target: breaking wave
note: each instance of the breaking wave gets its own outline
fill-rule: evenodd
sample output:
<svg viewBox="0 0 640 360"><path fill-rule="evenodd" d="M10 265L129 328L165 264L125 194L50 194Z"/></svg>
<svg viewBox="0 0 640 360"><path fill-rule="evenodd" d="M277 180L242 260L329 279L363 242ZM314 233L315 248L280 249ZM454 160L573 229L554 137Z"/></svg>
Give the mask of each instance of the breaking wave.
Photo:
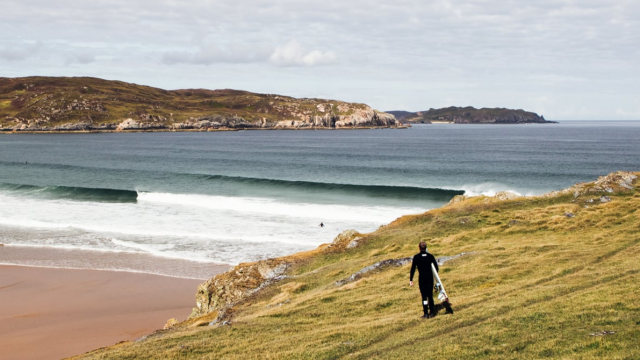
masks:
<svg viewBox="0 0 640 360"><path fill-rule="evenodd" d="M136 191L115 189L74 187L62 186L39 186L20 184L14 184L0 183L0 190L16 194L56 199L64 199L82 201L109 202L122 203L136 203L138 195Z"/></svg>

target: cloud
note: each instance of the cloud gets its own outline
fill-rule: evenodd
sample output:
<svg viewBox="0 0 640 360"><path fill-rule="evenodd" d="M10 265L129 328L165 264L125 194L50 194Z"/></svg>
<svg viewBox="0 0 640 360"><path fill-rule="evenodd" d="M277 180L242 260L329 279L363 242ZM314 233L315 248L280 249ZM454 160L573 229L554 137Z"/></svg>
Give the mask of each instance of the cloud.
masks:
<svg viewBox="0 0 640 360"><path fill-rule="evenodd" d="M209 65L219 63L225 63L236 64L262 62L266 62L270 53L270 49L260 44L254 45L233 43L222 46L214 43L207 43L194 50L178 51L169 51L164 53L162 57L162 62L169 65L179 64L183 63L201 65Z"/></svg>
<svg viewBox="0 0 640 360"><path fill-rule="evenodd" d="M381 109L404 103L409 110L423 110L440 104L515 107L544 109L548 118L557 119L585 115L566 113L564 104L574 104L576 110L588 105L594 117L621 116L637 107L640 54L640 1L572 0L507 1L501 0L400 0L391 2L380 0L247 0L241 3L229 0L191 0L188 5L172 0L117 0L89 1L5 0L0 15L0 65L2 76L79 74L118 79L168 88L205 87L223 87L306 96L322 93L346 100L364 102ZM553 100L553 104L530 101L543 94ZM215 65L216 71L202 71L201 67ZM41 49L28 47L37 42L44 44ZM618 105L627 111L616 115Z"/></svg>
<svg viewBox="0 0 640 360"><path fill-rule="evenodd" d="M296 40L291 40L286 44L275 49L269 60L273 64L280 66L318 66L332 64L337 62L337 58L334 52L322 52L318 50L308 51Z"/></svg>
<svg viewBox="0 0 640 360"><path fill-rule="evenodd" d="M0 48L0 58L9 61L22 61L27 59L35 55L39 52L43 45L39 42L29 44L12 44L11 46Z"/></svg>
<svg viewBox="0 0 640 360"><path fill-rule="evenodd" d="M298 40L291 40L283 46L274 47L263 44L252 44L230 43L221 45L208 41L192 50L174 51L168 51L162 54L162 62L169 65L184 64L208 65L225 63L230 64L267 63L278 66L304 66L311 67L332 64L337 62L337 58L334 52L323 52L316 50L308 51Z"/></svg>
<svg viewBox="0 0 640 360"><path fill-rule="evenodd" d="M85 52L79 52L67 58L67 63L68 65L73 64L80 64L84 65L94 63L96 60L96 56L93 54Z"/></svg>

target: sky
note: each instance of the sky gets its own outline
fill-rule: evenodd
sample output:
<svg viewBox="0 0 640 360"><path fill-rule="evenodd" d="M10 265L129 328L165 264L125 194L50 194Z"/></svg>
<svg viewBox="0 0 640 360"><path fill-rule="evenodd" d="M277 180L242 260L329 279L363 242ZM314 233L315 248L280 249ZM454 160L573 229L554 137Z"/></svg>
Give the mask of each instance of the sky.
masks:
<svg viewBox="0 0 640 360"><path fill-rule="evenodd" d="M45 76L89 76L124 81L167 89L196 88L218 89L228 88L301 97L314 97L366 103L379 110L403 110L416 111L449 106L501 107L534 110L549 120L640 119L640 0L501 0L366 0L245 0L239 1L217 0L168 1L158 0L18 0L3 0L0 15L0 77Z"/></svg>

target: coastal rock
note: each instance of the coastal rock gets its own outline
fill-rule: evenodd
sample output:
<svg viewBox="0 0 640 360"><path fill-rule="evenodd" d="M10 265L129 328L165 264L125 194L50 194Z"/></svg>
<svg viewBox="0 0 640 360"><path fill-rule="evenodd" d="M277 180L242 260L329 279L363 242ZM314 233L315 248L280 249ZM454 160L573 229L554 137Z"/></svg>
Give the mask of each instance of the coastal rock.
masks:
<svg viewBox="0 0 640 360"><path fill-rule="evenodd" d="M350 109L351 114L347 115L326 114L322 116L316 115L314 116L302 115L300 120L285 120L277 122L273 128L284 129L326 128L336 129L345 128L391 127L403 127L402 123L397 120L393 115L385 113L380 113L370 108L364 109Z"/></svg>
<svg viewBox="0 0 640 360"><path fill-rule="evenodd" d="M348 249L353 248L359 245L359 241L363 238L358 237L350 241L346 247Z"/></svg>
<svg viewBox="0 0 640 360"><path fill-rule="evenodd" d="M167 321L168 322L164 325L163 329L166 330L171 328L178 324L179 322L177 319L173 318L172 318Z"/></svg>
<svg viewBox="0 0 640 360"><path fill-rule="evenodd" d="M623 171L619 171L600 177L596 181L587 183L580 183L566 189L552 192L539 196L542 197L553 197L572 193L575 198L592 193L611 193L617 191L625 191L632 190L634 181L637 179L637 176L630 172Z"/></svg>
<svg viewBox="0 0 640 360"><path fill-rule="evenodd" d="M353 274L347 278L337 281L333 284L337 287L345 285L345 284L359 280L365 274L375 270L383 269L387 267L394 267L403 266L412 262L412 257L405 257L407 258L393 259L389 259L378 262L368 266ZM451 256L446 256L440 257L436 259L438 265L441 265L448 261L467 255L473 254L476 252L465 252Z"/></svg>
<svg viewBox="0 0 640 360"><path fill-rule="evenodd" d="M169 127L176 130L181 129L195 129L199 130L218 129L224 128L229 129L241 129L260 128L262 125L251 123L242 118L233 116L211 115L213 116L193 117L189 118L186 122L180 123L174 123Z"/></svg>
<svg viewBox="0 0 640 360"><path fill-rule="evenodd" d="M337 236L331 244L323 245L312 251L274 259L267 259L256 262L239 264L223 274L219 274L198 286L196 297L196 306L191 314L191 318L209 314L217 311L217 322L225 319L228 310L251 295L259 291L268 285L286 278L285 274L291 263L320 252L326 253L344 250L354 239L362 240L356 230L346 230Z"/></svg>
<svg viewBox="0 0 640 360"><path fill-rule="evenodd" d="M58 131L86 131L91 129L91 124L85 123L68 123L60 125L51 128L51 130Z"/></svg>
<svg viewBox="0 0 640 360"><path fill-rule="evenodd" d="M324 251L327 252L332 252L341 251L345 249L354 247L364 238L361 238L359 233L355 230L351 229L350 230L346 230L341 233L334 239L332 243L328 245Z"/></svg>
<svg viewBox="0 0 640 360"><path fill-rule="evenodd" d="M196 297L196 307L193 311L191 317L199 316L216 311L223 313L229 308L236 304L248 296L259 290L268 284L281 279L283 275L288 268L288 264L282 258L264 260L252 263L243 263L222 274L217 275L211 279L198 286Z"/></svg>
<svg viewBox="0 0 640 360"><path fill-rule="evenodd" d="M516 194L512 192L506 191L502 191L497 193L492 197L499 200L510 200L515 199L521 197L521 195Z"/></svg>
<svg viewBox="0 0 640 360"><path fill-rule="evenodd" d="M130 130L134 129L136 130L140 128L140 123L130 118L128 119L127 119L122 122L117 126L116 131Z"/></svg>
<svg viewBox="0 0 640 360"><path fill-rule="evenodd" d="M406 265L412 261L412 257L405 257L407 258L394 259L390 259L378 262L368 266L353 274L347 278L337 281L333 284L338 287L354 281L358 280L365 274L374 270L381 269L392 266L394 267Z"/></svg>
<svg viewBox="0 0 640 360"><path fill-rule="evenodd" d="M611 198L608 196L603 196L600 198L600 202L602 203L606 203L611 201Z"/></svg>
<svg viewBox="0 0 640 360"><path fill-rule="evenodd" d="M447 205L450 205L458 203L463 201L469 198L469 196L465 195L456 195L451 199Z"/></svg>

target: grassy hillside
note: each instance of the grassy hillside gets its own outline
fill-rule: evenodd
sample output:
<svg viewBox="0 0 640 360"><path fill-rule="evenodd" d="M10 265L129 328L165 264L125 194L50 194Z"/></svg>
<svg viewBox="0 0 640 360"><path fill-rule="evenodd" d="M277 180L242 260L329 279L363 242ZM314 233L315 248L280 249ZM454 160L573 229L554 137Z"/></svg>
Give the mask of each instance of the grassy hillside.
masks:
<svg viewBox="0 0 640 360"><path fill-rule="evenodd" d="M350 103L334 100L312 99L298 99L290 97L270 94L259 94L235 90L213 90L195 89L170 91L118 81L113 81L84 77L29 77L25 78L0 78L0 128L18 124L48 127L68 123L107 124L115 124L129 118L161 125L168 125L205 117L220 116L241 118L251 123L272 123L284 120L303 120L315 117L338 116L347 116L361 112L373 111L370 107L364 104Z"/></svg>
<svg viewBox="0 0 640 360"><path fill-rule="evenodd" d="M415 216L405 216L369 234L359 235L358 246L346 249L344 241L287 259L290 265L284 278L247 297L232 308L215 326L205 326L218 315L217 311L182 323L171 329L158 332L142 341L121 344L82 355L82 359L333 359L338 358L361 359L467 359L596 358L631 359L640 356L640 196L637 180L630 190L608 183L612 176L597 183L584 185L544 197L507 199L510 196L458 198L450 205ZM437 256L474 252L441 265L441 277L448 290L456 314L422 320L419 290L408 286L409 265L386 267L363 275L360 279L340 285L335 284L367 266L383 260L403 258L416 254L419 240L426 240L431 253ZM227 286L235 275L229 275ZM603 331L608 335L592 335Z"/></svg>

